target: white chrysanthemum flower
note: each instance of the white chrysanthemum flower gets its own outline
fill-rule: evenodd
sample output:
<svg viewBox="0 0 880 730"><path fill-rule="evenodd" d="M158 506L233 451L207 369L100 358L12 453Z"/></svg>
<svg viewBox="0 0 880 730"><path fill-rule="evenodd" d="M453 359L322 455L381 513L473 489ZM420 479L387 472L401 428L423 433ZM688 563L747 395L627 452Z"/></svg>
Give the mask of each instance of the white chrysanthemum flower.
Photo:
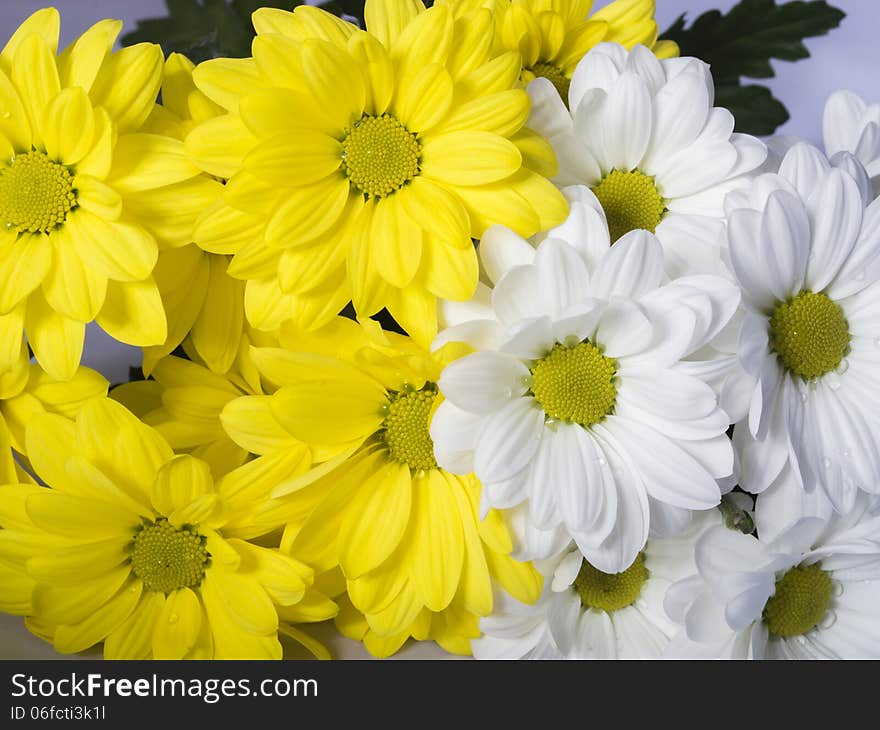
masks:
<svg viewBox="0 0 880 730"><path fill-rule="evenodd" d="M527 88L533 103L529 126L548 138L559 159L559 174L552 180L561 186L583 184L591 188L603 206L613 241L632 229L644 229L656 233L663 246L669 276L698 273L719 273L722 267L720 249L723 237L724 197L731 190L744 187L767 155L764 144L751 136L734 133L734 118L726 109L714 107L714 86L707 64L694 58L657 59L646 47L637 46L628 52L619 44L605 43L596 46L581 60L573 74L567 108L551 83L545 79L535 79Z"/></svg>
<svg viewBox="0 0 880 730"><path fill-rule="evenodd" d="M548 567L552 580L545 581L545 588L538 602L530 606L502 596L493 614L480 620L481 638L470 642L477 659L573 659L658 658L678 628L666 615L663 605L665 593L672 583L694 572L694 543L708 527L722 523L718 509L698 513L684 532L673 538L650 539L631 566L617 574L603 573L591 565L573 545Z"/></svg>
<svg viewBox="0 0 880 730"><path fill-rule="evenodd" d="M873 184L873 196L880 195L880 103L868 104L856 94L847 90L838 90L831 94L826 103L823 116L823 134L826 153L830 156L843 152L851 153L863 164Z"/></svg>
<svg viewBox="0 0 880 730"><path fill-rule="evenodd" d="M605 237L600 247L592 237L599 223L590 192L581 187L566 191L573 212L537 249L507 231L507 262L484 252L484 262L502 271L488 302L471 302L473 317L440 333L434 346L453 341L467 342L478 351L447 365L438 384L445 397L431 422L437 462L454 473L475 472L483 485L483 507L512 508L511 521L522 542L517 559L544 559L560 552L571 538L592 564L606 573L620 572L632 564L651 530L670 535L688 521L688 511L713 508L721 499L718 481L732 472L733 452L725 432L729 422L710 387L680 367L680 360L709 341L730 318L739 303L739 292L732 283L715 276L688 276L663 286L663 250L655 237L645 231L629 232L610 248Z"/></svg>
<svg viewBox="0 0 880 730"><path fill-rule="evenodd" d="M696 573L673 584L664 599L667 612L681 627L665 653L674 658L787 659L825 658L832 659L880 658L880 630L876 610L880 597L880 512L877 498L860 493L850 511L841 517L819 491L805 500L790 499L803 490L796 484L758 496L756 511L759 538L719 527L710 528L695 544Z"/></svg>
<svg viewBox="0 0 880 730"><path fill-rule="evenodd" d="M880 493L880 432L877 417L880 403L880 202L865 207L857 184L849 174L831 166L818 149L799 143L785 155L779 173L760 176L749 191L729 196L729 251L733 269L741 287L746 311L738 346L739 361L754 381L747 422L740 423L733 434L740 462L740 484L750 492L761 493L791 467L808 491L821 484L838 510L847 511L858 489Z"/></svg>

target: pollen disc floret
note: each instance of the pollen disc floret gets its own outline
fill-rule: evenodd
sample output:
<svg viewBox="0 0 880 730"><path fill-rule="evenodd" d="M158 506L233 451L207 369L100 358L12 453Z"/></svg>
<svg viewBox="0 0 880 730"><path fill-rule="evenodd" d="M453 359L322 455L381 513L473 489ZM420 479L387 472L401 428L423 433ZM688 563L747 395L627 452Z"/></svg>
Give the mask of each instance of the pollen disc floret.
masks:
<svg viewBox="0 0 880 730"><path fill-rule="evenodd" d="M632 605L639 595L645 582L649 576L649 571L645 565L644 556L640 553L632 565L623 572L612 574L602 572L583 559L580 570L572 585L579 596L582 604L586 608L593 608L603 610L610 613Z"/></svg>
<svg viewBox="0 0 880 730"><path fill-rule="evenodd" d="M784 638L803 635L818 625L820 621L830 606L832 594L832 581L830 575L821 569L819 564L792 567L775 583L775 593L768 601L764 609L763 616L769 632L772 636Z"/></svg>
<svg viewBox="0 0 880 730"><path fill-rule="evenodd" d="M429 418L437 393L436 388L430 384L421 390L405 390L392 396L383 425L383 433L385 442L393 459L406 464L414 470L428 470L437 468L433 448L433 442L429 433Z"/></svg>
<svg viewBox="0 0 880 730"><path fill-rule="evenodd" d="M816 378L838 368L848 350L851 338L847 321L841 306L824 294L802 290L794 299L778 304L771 318L769 329L771 346L779 356L784 366L789 370L805 379Z"/></svg>
<svg viewBox="0 0 880 730"><path fill-rule="evenodd" d="M189 525L176 530L165 518L148 522L139 529L132 542L131 557L132 571L141 579L148 590L167 593L186 587L195 587L201 584L210 560L206 547L207 539Z"/></svg>
<svg viewBox="0 0 880 730"><path fill-rule="evenodd" d="M73 185L73 175L67 167L51 160L45 153L35 150L15 156L9 164L0 169L0 221L9 229L24 233L46 233L64 223L67 215L76 205L77 198Z"/></svg>
<svg viewBox="0 0 880 730"><path fill-rule="evenodd" d="M384 197L396 191L419 174L420 145L415 134L409 132L403 124L391 115L385 114L379 116L365 115L350 128L342 142L343 169L353 184L369 197Z"/></svg>
<svg viewBox="0 0 880 730"><path fill-rule="evenodd" d="M656 186L654 179L637 170L625 171L615 169L610 172L592 189L605 212L612 243L628 232L638 229L643 229L654 232L665 214L665 204Z"/></svg>
<svg viewBox="0 0 880 730"><path fill-rule="evenodd" d="M572 348L557 343L548 355L539 361L532 369L532 391L536 399L549 417L560 421L577 423L583 426L589 426L600 421L613 410L617 392L615 383L616 363L613 359L604 356L598 347L589 341L583 341Z"/></svg>

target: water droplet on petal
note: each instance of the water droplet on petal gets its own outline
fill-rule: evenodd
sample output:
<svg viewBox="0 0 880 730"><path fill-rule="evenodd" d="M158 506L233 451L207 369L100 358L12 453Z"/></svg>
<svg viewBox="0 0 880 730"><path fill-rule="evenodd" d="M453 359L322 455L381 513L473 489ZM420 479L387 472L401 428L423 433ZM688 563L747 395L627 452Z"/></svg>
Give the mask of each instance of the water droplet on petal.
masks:
<svg viewBox="0 0 880 730"><path fill-rule="evenodd" d="M520 382L524 387L529 388L532 386L533 382L531 375L526 375L521 378Z"/></svg>
<svg viewBox="0 0 880 730"><path fill-rule="evenodd" d="M178 614L174 613L173 613L168 616L168 622L172 624L178 623L179 619L179 618Z"/></svg>
<svg viewBox="0 0 880 730"><path fill-rule="evenodd" d="M608 463L606 461L603 457L599 457L598 460L598 462L600 466L604 466Z"/></svg>
<svg viewBox="0 0 880 730"><path fill-rule="evenodd" d="M832 595L836 597L842 596L844 592L844 587L841 581L834 580L832 583Z"/></svg>
<svg viewBox="0 0 880 730"><path fill-rule="evenodd" d="M827 374L824 378L825 384L833 391L839 390L841 383L840 378L835 371Z"/></svg>
<svg viewBox="0 0 880 730"><path fill-rule="evenodd" d="M849 367L849 362L847 358L843 358L838 366L835 371L837 373L842 375L848 371Z"/></svg>
<svg viewBox="0 0 880 730"><path fill-rule="evenodd" d="M511 398L513 392L512 388L508 387L504 387L503 394L505 398Z"/></svg>
<svg viewBox="0 0 880 730"><path fill-rule="evenodd" d="M830 469L832 465L832 462L830 458L826 457L825 457L822 462L824 467L827 469Z"/></svg>
<svg viewBox="0 0 880 730"><path fill-rule="evenodd" d="M875 347L876 347L880 348L880 337L879 337L875 339L874 342Z"/></svg>
<svg viewBox="0 0 880 730"><path fill-rule="evenodd" d="M1 115L3 119L8 119L11 117L11 113L7 109L0 114L0 117Z"/></svg>
<svg viewBox="0 0 880 730"><path fill-rule="evenodd" d="M849 458L851 455L851 453L849 449L844 449L841 451L841 455L845 458Z"/></svg>
<svg viewBox="0 0 880 730"><path fill-rule="evenodd" d="M836 612L832 610L828 610L824 615L820 621L818 625L820 629L826 630L833 626L836 621Z"/></svg>

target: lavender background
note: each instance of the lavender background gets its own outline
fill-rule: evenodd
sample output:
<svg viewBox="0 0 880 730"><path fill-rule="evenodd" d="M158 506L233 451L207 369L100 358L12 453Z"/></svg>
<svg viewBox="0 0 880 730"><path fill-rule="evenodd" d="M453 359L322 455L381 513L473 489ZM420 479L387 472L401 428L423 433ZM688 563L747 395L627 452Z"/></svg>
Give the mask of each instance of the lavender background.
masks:
<svg viewBox="0 0 880 730"><path fill-rule="evenodd" d="M827 95L839 88L851 89L870 102L880 101L880 80L877 45L880 34L880 0L828 0L848 14L840 26L829 35L805 41L812 57L796 63L773 61L776 77L759 82L768 85L789 110L791 118L777 133L799 136L821 146L821 116ZM92 23L107 17L122 19L130 31L139 18L165 15L165 0L55 0L54 4L62 14L61 45L65 46ZM83 363L100 371L113 383L127 380L129 366L141 364L140 350L113 341L93 324L87 330ZM24 631L19 618L0 614L0 659L57 658L50 646ZM661 30L666 28L683 12L692 20L708 9L729 10L738 0L657 0L656 17ZM21 22L33 12L50 3L45 0L0 0L0 43L4 42ZM336 655L342 658L368 658L366 651L354 642L335 635L330 626L321 626L318 631ZM449 657L431 642L409 646L396 656L405 659ZM608 4L607 0L596 0L596 9Z"/></svg>

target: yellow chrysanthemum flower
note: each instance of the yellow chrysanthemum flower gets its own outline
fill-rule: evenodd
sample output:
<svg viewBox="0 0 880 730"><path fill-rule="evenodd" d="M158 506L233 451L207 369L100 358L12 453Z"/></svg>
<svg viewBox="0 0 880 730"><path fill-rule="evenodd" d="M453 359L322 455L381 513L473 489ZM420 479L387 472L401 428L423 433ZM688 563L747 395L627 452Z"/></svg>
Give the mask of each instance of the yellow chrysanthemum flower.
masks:
<svg viewBox="0 0 880 730"><path fill-rule="evenodd" d="M5 608L31 617L29 625L62 653L79 652L101 642L106 658L282 658L277 606L291 606L306 600L324 620L336 614L336 605L324 596L309 595L314 573L306 565L281 552L229 537L224 529L234 509L215 486L207 464L188 455L176 456L161 436L112 399L99 397L84 404L74 421L47 412L34 418L27 430L28 453L35 472L50 488L25 484L0 486L0 563L15 570L0 573L2 588Z"/></svg>
<svg viewBox="0 0 880 730"><path fill-rule="evenodd" d="M258 454L267 466L252 479L275 483L272 497L248 523L269 527L281 518L288 523L280 548L304 557L319 573L341 566L353 605L363 614L371 630L368 648L378 655L394 653L409 636L438 639L465 652L476 618L492 611L492 577L527 602L536 600L541 582L531 565L511 560L512 543L500 514L491 510L482 522L478 516L480 486L472 476L455 476L437 467L428 427L439 397L435 383L453 347L431 356L406 337L382 331L374 322L358 323L338 317L333 334L317 333L320 349L254 348L253 359L264 378L278 387L271 395L241 397L228 403L220 414L225 431L243 448ZM300 476L284 477L284 459L298 454L306 443L317 466ZM241 480L240 488L254 490L252 483ZM233 473L222 480L231 488Z"/></svg>
<svg viewBox="0 0 880 730"><path fill-rule="evenodd" d="M495 53L513 50L521 52L523 67L521 78L525 84L537 77L550 79L567 104L569 86L575 67L591 48L602 42L617 42L629 49L638 44L650 47L659 58L678 56L678 45L671 41L658 41L658 27L654 19L656 0L616 0L590 16L594 0L438 0L437 4L451 6L456 14L464 14L480 7L492 9L496 22Z"/></svg>
<svg viewBox="0 0 880 730"><path fill-rule="evenodd" d="M208 253L192 243L194 224L204 210L211 208L219 199L223 188L221 183L206 173L190 180L153 193L148 199L138 200L138 210L162 246L154 273L168 319L168 336L163 345L144 348L143 371L149 375L158 361L186 340L185 349L193 351L194 358L204 362L213 372L224 373L233 366L241 344L244 325L244 282L226 275L230 256ZM171 54L166 61L162 91L162 106L156 105L143 130L183 140L192 127L225 112L196 88L192 79L193 64L181 54Z"/></svg>
<svg viewBox="0 0 880 730"><path fill-rule="evenodd" d="M318 8L300 6L293 13L265 8L254 13L253 58L237 60L219 59L204 62L193 72L196 85L228 113L197 126L186 139L187 150L204 171L228 180L221 205L207 213L196 227L195 240L206 251L234 254L228 273L246 280L245 312L254 327L273 330L286 318L314 328L331 320L351 298L360 317L369 316L386 307L400 324L421 343L427 344L436 332L436 297L465 301L472 295L479 275L472 237L479 238L491 223L501 222L527 236L563 221L567 203L544 177L553 175L557 164L546 142L525 127L530 101L517 83L521 68L518 52L492 57L493 18L485 8L456 20L448 8L424 9L421 0L366 0L366 32Z"/></svg>
<svg viewBox="0 0 880 730"><path fill-rule="evenodd" d="M152 110L163 74L161 49L153 44L140 44L115 52L109 52L122 25L119 21L101 20L56 57L60 21L56 9L39 10L21 25L0 54L0 155L6 161L0 165L0 286L0 334L16 343L24 330L39 363L56 379L71 378L80 362L85 324L94 320L115 339L141 347L165 342L166 320L158 290L151 276L157 257L157 245L131 201L158 188L193 177L200 172L185 156L181 141L138 131ZM10 369L10 361L0 361L0 372ZM3 346L0 356L9 355Z"/></svg>

